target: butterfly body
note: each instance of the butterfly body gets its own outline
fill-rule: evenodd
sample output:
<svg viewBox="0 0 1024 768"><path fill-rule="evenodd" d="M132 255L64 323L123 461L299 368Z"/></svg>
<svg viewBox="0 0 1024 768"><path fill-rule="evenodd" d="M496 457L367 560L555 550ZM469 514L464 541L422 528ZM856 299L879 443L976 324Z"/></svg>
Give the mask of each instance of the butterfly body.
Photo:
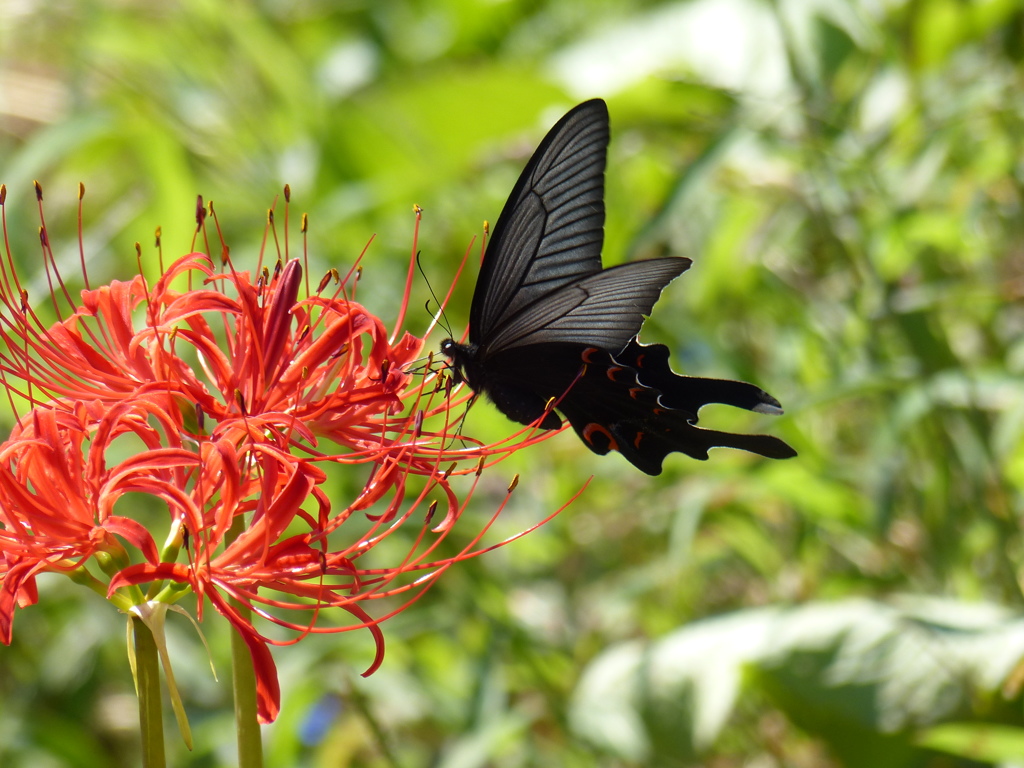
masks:
<svg viewBox="0 0 1024 768"><path fill-rule="evenodd" d="M515 359L498 360L499 365L489 365L486 356L481 355L478 345L462 345L450 340L442 343L441 351L451 359L458 378L463 379L474 391L486 394L501 412L514 421L524 424L530 424L544 417L539 426L544 429L556 429L561 426L561 419L552 411L544 412L551 395L544 396L555 389L535 380L524 382L513 375L506 375L518 369ZM530 362L530 348L517 348L513 355L522 365ZM571 374L567 381L573 380Z"/></svg>
<svg viewBox="0 0 1024 768"><path fill-rule="evenodd" d="M697 428L697 411L708 402L719 402L766 413L782 413L777 401L758 387L741 382L684 377L670 370L666 346L640 344L635 338L665 286L691 266L688 258L667 257L602 268L605 154L609 137L608 114L604 101L593 100L575 107L551 129L523 171L498 220L486 252L471 307L469 341L465 345L446 338L440 349L450 360L455 379L486 395L510 420L554 430L563 424L555 408L570 422L583 442L598 455L615 449L646 474L659 474L664 456L673 451L706 460L708 447L729 446L780 459L796 454L785 442L767 435L738 435Z"/></svg>

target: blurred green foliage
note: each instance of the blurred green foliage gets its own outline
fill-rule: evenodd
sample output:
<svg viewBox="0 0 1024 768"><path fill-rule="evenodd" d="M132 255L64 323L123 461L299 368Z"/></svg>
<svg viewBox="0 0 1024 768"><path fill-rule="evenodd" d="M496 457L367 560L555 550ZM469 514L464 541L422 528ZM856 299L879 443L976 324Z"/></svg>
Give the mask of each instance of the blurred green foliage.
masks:
<svg viewBox="0 0 1024 768"><path fill-rule="evenodd" d="M50 235L70 265L77 259L75 196L85 182L85 248L93 283L134 273L136 240L151 274L158 269L151 234L161 225L165 259L190 249L196 194L213 200L237 265L256 258L267 208L289 182L295 211L309 211L313 270L348 267L370 239L360 298L386 319L395 317L411 242L413 203L426 209L419 245L434 289L444 288L484 219L494 220L529 152L558 115L585 97L604 96L612 115L605 264L665 253L693 257L694 267L666 291L642 337L670 344L681 372L756 381L783 401L788 415L776 420L709 407L701 416L713 428L773 431L801 452L783 464L718 450L706 464L674 456L656 480L639 474L617 455L596 458L569 433L504 463L474 502L482 520L496 506L513 471L523 475L502 530L562 503L594 474L587 493L555 521L505 549L448 571L426 598L385 625L389 651L382 671L363 681L372 646L364 634L308 639L277 652L284 694L282 716L266 733L269 766L958 766L1020 763L1024 755L1020 686L1024 367L1024 100L1024 8L1012 0L598 2L182 0L170 3L25 0L0 7L0 164L15 255L25 276L39 272L33 177L44 183ZM102 600L61 580L46 580L39 605L18 614L12 647L0 650L0 765L37 768L135 764L134 707L120 620ZM232 761L226 661L214 650L221 682L211 680L201 645L183 621L170 637L198 748L189 755L170 738L175 766L225 766ZM472 283L464 279L449 314L456 329L464 326ZM501 434L508 424L478 406L469 427ZM227 647L222 625L204 623L214 649ZM427 327L426 312L409 317L413 331Z"/></svg>

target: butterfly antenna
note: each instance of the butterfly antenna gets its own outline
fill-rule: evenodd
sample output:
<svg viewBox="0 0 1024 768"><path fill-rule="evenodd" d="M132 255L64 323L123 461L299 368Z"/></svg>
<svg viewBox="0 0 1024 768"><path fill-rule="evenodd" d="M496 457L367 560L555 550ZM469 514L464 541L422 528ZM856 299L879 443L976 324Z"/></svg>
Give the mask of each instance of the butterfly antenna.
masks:
<svg viewBox="0 0 1024 768"><path fill-rule="evenodd" d="M434 373L433 366L434 356L432 352L427 355L412 361L403 369L404 373L412 375L424 375L428 372Z"/></svg>
<svg viewBox="0 0 1024 768"><path fill-rule="evenodd" d="M418 269L426 284L433 301L438 307L437 314L430 310L430 299L425 304L425 309L432 318L430 326L439 325L445 330L449 338L453 337L450 324L444 311L444 304L438 300L431 283L421 263L421 253L417 251L416 258L416 264Z"/></svg>

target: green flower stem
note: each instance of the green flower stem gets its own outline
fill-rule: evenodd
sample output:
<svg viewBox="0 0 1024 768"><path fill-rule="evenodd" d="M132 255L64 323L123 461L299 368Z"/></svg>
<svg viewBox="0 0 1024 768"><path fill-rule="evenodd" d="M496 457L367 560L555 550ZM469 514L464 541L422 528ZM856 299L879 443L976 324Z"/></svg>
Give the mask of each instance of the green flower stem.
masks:
<svg viewBox="0 0 1024 768"><path fill-rule="evenodd" d="M153 635L142 619L133 615L131 620L134 636L134 651L136 659L137 682L142 750L142 764L144 768L166 768L164 744L158 651Z"/></svg>
<svg viewBox="0 0 1024 768"><path fill-rule="evenodd" d="M109 585L101 581L91 574L84 565L68 572L69 578L75 583L87 587L103 598L109 600L115 607L128 614L135 603L126 595L119 592L108 596Z"/></svg>
<svg viewBox="0 0 1024 768"><path fill-rule="evenodd" d="M256 680L251 656L244 640L237 631L232 631L231 637L233 688L239 762L239 768L262 768L263 760L261 732L257 717ZM236 603L235 607L240 610L245 610Z"/></svg>
<svg viewBox="0 0 1024 768"><path fill-rule="evenodd" d="M239 768L263 768L262 737L257 715L256 678L251 654L241 634L236 631L231 631L231 640L233 689ZM232 542L244 529L244 520L240 515L234 521L227 538ZM231 598L230 603L243 616L251 615L251 611L237 600Z"/></svg>

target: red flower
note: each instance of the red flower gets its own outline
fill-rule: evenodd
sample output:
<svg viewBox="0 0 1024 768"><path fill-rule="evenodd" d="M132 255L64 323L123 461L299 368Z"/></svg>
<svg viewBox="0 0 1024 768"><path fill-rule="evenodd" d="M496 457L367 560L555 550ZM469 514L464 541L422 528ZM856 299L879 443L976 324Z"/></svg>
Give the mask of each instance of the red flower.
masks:
<svg viewBox="0 0 1024 768"><path fill-rule="evenodd" d="M159 562L159 550L150 532L134 519L114 514L115 503L127 492L159 493L163 483L173 483L175 475L199 466L199 457L193 452L161 445L153 440L161 438L150 425L143 405L117 406L98 419L91 418L84 407L69 409L39 407L33 410L0 448L0 548L6 567L0 567L0 573L5 573L0 598L0 641L10 643L14 601L25 607L38 599L33 576L42 571L76 573L81 580L99 584L82 566L92 557L103 554L103 568L115 571L131 563L124 544L130 545L152 563ZM112 468L105 465L105 453L111 442L130 434L155 446ZM125 597L115 602L127 609L133 602Z"/></svg>
<svg viewBox="0 0 1024 768"><path fill-rule="evenodd" d="M490 549L481 542L490 521L454 557L437 555L439 545L459 521L484 466L550 434L521 431L500 445L484 445L454 431L464 413L463 400L451 397L440 371L415 376L407 370L423 350L423 340L407 334L389 337L382 322L353 300L346 280L329 295L318 292L301 299L302 270L297 260L252 274L232 268L219 273L203 253L191 253L172 264L152 286L141 277L84 291L67 318L47 326L35 315L8 262L0 280L0 299L11 318L0 330L9 352L0 363L8 393L26 398L32 407L0 450L0 640L10 642L14 606L36 602L35 574L60 570L103 592L123 610L147 601L173 602L194 592L200 619L206 599L242 633L256 665L261 720L273 721L279 706L278 678L267 644L288 644L310 633L370 628L378 649L369 675L383 660L382 620L410 605L452 564ZM326 489L330 478L359 463L369 467L368 478L348 503L334 501ZM138 504L149 496L167 521L157 532L140 524ZM249 609L263 621L295 633L289 640L273 639L254 625ZM397 561L379 554L384 541L403 547ZM461 497L456 481L461 474L474 477ZM88 563L92 558L110 579L104 585ZM385 599L383 615L373 616L368 605ZM42 227L44 258L50 246Z"/></svg>

